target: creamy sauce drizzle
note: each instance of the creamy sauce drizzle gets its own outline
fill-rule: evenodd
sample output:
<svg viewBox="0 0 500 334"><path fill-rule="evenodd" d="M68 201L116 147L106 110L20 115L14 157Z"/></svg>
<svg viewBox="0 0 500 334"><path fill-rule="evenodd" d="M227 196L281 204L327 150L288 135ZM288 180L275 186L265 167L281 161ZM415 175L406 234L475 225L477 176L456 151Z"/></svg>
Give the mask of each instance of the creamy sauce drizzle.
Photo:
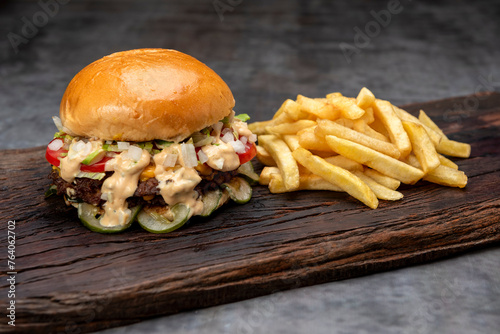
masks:
<svg viewBox="0 0 500 334"><path fill-rule="evenodd" d="M114 171L113 175L104 181L101 191L107 198L104 208L104 214L101 219L100 223L104 226L113 226L124 225L130 219L131 211L127 206L126 199L134 194L137 187L140 175L144 168L148 166L150 162L150 155L146 150L142 150L142 154L140 160L136 162L131 159L123 153L119 155L114 159L113 166Z"/></svg>
<svg viewBox="0 0 500 334"><path fill-rule="evenodd" d="M235 118L233 124L232 122L232 127L240 136L244 136L248 138L252 135L252 133L248 128L248 126L246 122L242 122L242 121L236 118Z"/></svg>
<svg viewBox="0 0 500 334"><path fill-rule="evenodd" d="M125 152L108 161L105 166L105 171L114 171L113 175L104 181L101 191L106 202L104 206L104 214L99 222L104 226L114 226L123 225L130 219L131 211L127 206L126 199L134 195L142 171L150 164L151 154L146 150L142 150L141 158L137 162L131 159ZM191 208L190 216L201 214L203 207L203 203L199 194L194 189L202 180L195 168L185 166L180 144L173 144L152 157L156 166L154 173L159 183L158 187L163 198L170 207L182 202ZM66 157L60 159L60 175L66 182L73 182L80 171L81 162L91 153L102 148L103 142L98 140L92 140L85 142L73 139ZM239 157L229 143L224 143L220 138L220 130L215 133L215 145L205 145L201 149L208 157L207 165L216 170L225 171L236 170L239 166ZM251 137L252 133L248 128L246 123L233 118L231 113L232 128L241 136ZM164 167L166 154L177 154L178 158L174 167Z"/></svg>
<svg viewBox="0 0 500 334"><path fill-rule="evenodd" d="M218 170L225 171L229 171L237 169L240 165L238 156L235 152L233 147L230 144L222 142L218 136L216 139L216 145L208 145L204 146L201 150L207 155L208 159L206 163L212 168ZM221 160L222 162L222 168L221 165Z"/></svg>
<svg viewBox="0 0 500 334"><path fill-rule="evenodd" d="M75 138L74 138L71 143L66 157L60 159L60 175L65 181L70 183L74 181L75 177L80 173L80 166L82 161L91 153L97 150L102 148L102 141L90 141L86 143ZM80 146L78 150L75 149Z"/></svg>
<svg viewBox="0 0 500 334"><path fill-rule="evenodd" d="M203 204L199 195L194 189L201 180L201 178L195 169L183 166L183 161L180 146L179 144L174 144L154 156L154 160L156 165L155 170L155 176L159 183L158 187L163 198L168 205L172 206L178 203L183 203L191 208L190 216L200 214L203 208ZM177 154L179 157L177 162L181 164L174 167L164 167L164 163L166 154Z"/></svg>

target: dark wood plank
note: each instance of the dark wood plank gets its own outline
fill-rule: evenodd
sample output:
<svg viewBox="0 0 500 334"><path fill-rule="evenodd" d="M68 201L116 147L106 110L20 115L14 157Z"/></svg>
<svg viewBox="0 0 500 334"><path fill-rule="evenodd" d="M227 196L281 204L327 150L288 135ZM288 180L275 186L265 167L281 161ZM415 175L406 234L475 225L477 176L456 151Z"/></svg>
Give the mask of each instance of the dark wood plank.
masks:
<svg viewBox="0 0 500 334"><path fill-rule="evenodd" d="M84 332L136 322L146 318L235 301L293 288L359 276L409 265L426 262L499 242L500 238L500 130L500 93L478 95L479 106L465 114L455 107L474 97L462 97L404 106L415 114L422 107L453 138L472 143L472 158L456 161L469 177L469 183L465 189L446 188L424 182L403 187L404 199L396 203L382 202L378 210L371 210L344 194L324 192L301 192L272 196L265 187L255 187L253 199L245 206L230 205L208 219L194 218L187 227L166 235L149 234L136 227L120 235L100 235L86 230L78 221L75 210L64 206L62 199L53 197L45 200L43 194L50 182L47 178L50 168L43 158L44 148L3 151L0 163L0 213L3 224L15 218L17 239L16 330L42 333L71 331L76 328ZM6 279L1 277L1 287L6 288ZM5 261L5 254L0 254L0 261ZM451 114L461 116L452 120Z"/></svg>

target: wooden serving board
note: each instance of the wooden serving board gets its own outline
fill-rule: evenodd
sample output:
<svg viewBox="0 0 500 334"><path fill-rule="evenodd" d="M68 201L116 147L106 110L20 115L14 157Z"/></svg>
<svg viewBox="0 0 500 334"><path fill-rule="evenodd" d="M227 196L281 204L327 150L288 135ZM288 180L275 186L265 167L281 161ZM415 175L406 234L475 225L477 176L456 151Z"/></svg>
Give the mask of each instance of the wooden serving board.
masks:
<svg viewBox="0 0 500 334"><path fill-rule="evenodd" d="M125 233L116 235L103 235L91 232L80 224L74 209L66 207L60 197L44 198L44 191L48 188L50 167L44 159L44 148L3 151L0 161L0 212L3 236L7 235L6 225L9 220L16 220L16 330L34 333L85 332L136 322L146 318L236 301L293 288L359 276L429 261L476 248L500 242L500 93L487 93L480 95L403 106L415 115L421 107L436 121L451 138L473 144L471 159L455 160L470 179L466 189L448 188L424 182L402 188L404 199L397 202L382 201L378 209L372 210L345 194L328 192L299 192L272 196L264 186L255 186L253 199L244 206L231 204L207 219L194 219L185 228L166 235L149 234L136 226ZM1 291L7 291L5 272L2 268ZM4 245L0 261L5 266L7 249ZM7 293L1 293L1 305L7 305ZM463 106L474 106L477 101L479 107L466 111ZM3 330L10 330L2 320Z"/></svg>

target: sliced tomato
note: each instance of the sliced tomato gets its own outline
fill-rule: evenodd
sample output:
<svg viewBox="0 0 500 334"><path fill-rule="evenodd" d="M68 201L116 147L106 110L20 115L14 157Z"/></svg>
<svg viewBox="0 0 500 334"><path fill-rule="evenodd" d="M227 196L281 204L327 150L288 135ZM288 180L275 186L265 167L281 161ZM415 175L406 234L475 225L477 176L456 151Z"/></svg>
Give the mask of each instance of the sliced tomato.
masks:
<svg viewBox="0 0 500 334"><path fill-rule="evenodd" d="M50 149L48 145L45 156L47 161L54 166L59 167L60 163L60 159L61 155L68 152L68 150L61 148L55 151ZM112 159L111 157L105 157L97 162L91 165L80 165L80 170L83 172L104 172L105 168L106 162ZM240 165L252 160L252 158L256 156L256 146L252 143L248 142L244 145L246 149L244 153L238 153ZM54 138L51 142L58 140L62 140L58 138ZM198 147L196 151L200 151Z"/></svg>
<svg viewBox="0 0 500 334"><path fill-rule="evenodd" d="M51 150L48 145L45 156L47 161L54 166L59 167L61 154L67 153L69 151L63 148L55 151ZM113 159L109 157L105 157L97 162L91 165L80 165L80 170L83 172L105 172L105 165L107 161ZM51 143L57 140L62 140L58 138L56 138L51 141Z"/></svg>
<svg viewBox="0 0 500 334"><path fill-rule="evenodd" d="M252 158L256 156L257 152L256 145L252 143L248 142L245 145L246 150L244 153L238 154L240 162L240 165L252 160Z"/></svg>
<svg viewBox="0 0 500 334"><path fill-rule="evenodd" d="M60 162L59 158L61 154L69 152L63 148L61 148L58 150L54 151L49 148L49 146L47 146L46 152L45 156L47 161L51 164L59 168ZM49 145L54 142L57 141L62 141L62 139L56 138L49 143Z"/></svg>

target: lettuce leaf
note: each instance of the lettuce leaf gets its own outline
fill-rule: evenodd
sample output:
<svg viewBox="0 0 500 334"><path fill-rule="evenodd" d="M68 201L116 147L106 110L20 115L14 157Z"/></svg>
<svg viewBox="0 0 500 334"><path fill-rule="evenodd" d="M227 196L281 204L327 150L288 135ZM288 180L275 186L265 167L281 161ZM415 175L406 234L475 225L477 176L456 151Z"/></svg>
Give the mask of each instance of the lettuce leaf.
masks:
<svg viewBox="0 0 500 334"><path fill-rule="evenodd" d="M237 118L242 121L245 122L249 120L250 118L251 117L247 114L238 114L240 115L236 115L235 118Z"/></svg>

